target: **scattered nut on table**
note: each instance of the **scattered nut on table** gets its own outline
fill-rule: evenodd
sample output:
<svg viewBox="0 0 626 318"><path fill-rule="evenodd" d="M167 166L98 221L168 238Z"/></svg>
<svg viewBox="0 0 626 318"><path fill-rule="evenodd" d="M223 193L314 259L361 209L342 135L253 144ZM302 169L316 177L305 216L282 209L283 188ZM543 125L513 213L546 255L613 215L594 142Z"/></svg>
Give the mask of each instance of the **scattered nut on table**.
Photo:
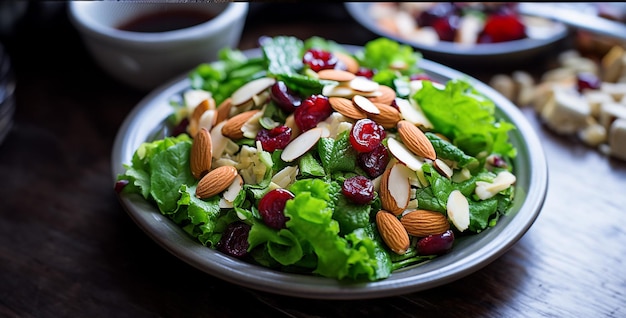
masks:
<svg viewBox="0 0 626 318"><path fill-rule="evenodd" d="M561 53L558 57L558 67L548 70L540 76L537 84L529 73L522 71L516 71L511 74L495 74L488 84L520 107L533 107L544 125L558 134L574 136L587 145L598 149L604 153L618 159L626 161L626 43L613 46L598 62L584 56L575 50L569 50Z"/></svg>

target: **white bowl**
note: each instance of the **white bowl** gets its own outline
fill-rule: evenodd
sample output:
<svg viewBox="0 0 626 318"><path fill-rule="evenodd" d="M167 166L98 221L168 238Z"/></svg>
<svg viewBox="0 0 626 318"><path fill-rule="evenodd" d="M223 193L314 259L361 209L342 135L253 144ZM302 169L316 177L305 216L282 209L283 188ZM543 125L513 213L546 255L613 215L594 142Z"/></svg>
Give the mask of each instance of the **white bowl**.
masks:
<svg viewBox="0 0 626 318"><path fill-rule="evenodd" d="M250 4L242 2L232 3L227 2L221 3L174 3L94 1L73 1L68 4L68 12L70 20L80 33L86 46L102 69L116 79L137 89L148 90L204 62L215 60L219 51L227 46L233 48L238 45ZM135 32L120 30L120 25L147 15L173 10L191 10L215 17L194 26L163 32Z"/></svg>

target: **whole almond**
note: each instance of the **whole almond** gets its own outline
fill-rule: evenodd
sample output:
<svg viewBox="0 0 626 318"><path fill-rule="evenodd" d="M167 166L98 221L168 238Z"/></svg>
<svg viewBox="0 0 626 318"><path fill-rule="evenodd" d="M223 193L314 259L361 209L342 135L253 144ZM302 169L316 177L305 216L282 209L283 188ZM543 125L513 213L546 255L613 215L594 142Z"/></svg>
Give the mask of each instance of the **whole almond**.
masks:
<svg viewBox="0 0 626 318"><path fill-rule="evenodd" d="M227 137L236 140L242 139L244 136L242 129L241 129L248 120L261 110L252 110L241 113L227 120L226 124L222 128L222 134Z"/></svg>
<svg viewBox="0 0 626 318"><path fill-rule="evenodd" d="M329 102L332 108L344 116L349 118L359 120L357 119L362 119L367 118L367 115L356 106L353 101L347 98L341 97L330 97Z"/></svg>
<svg viewBox="0 0 626 318"><path fill-rule="evenodd" d="M410 235L418 237L425 237L429 235L439 234L448 230L450 226L446 216L444 214L437 212L425 210L415 210L403 215L400 221Z"/></svg>
<svg viewBox="0 0 626 318"><path fill-rule="evenodd" d="M237 169L232 166L221 166L212 170L201 178L199 182L196 189L196 197L203 199L209 198L214 196L220 193L228 188L232 183L238 174Z"/></svg>
<svg viewBox="0 0 626 318"><path fill-rule="evenodd" d="M405 120L402 120L397 123L398 132L402 141L406 146L410 150L415 154L424 158L432 160L436 160L436 153L432 144L425 134L418 127L411 123Z"/></svg>
<svg viewBox="0 0 626 318"><path fill-rule="evenodd" d="M408 233L398 218L394 215L384 210L379 210L376 215L376 222L377 228L381 237L388 247L395 253L400 255L405 254L409 247L410 241Z"/></svg>
<svg viewBox="0 0 626 318"><path fill-rule="evenodd" d="M386 104L380 103L374 103L381 113L377 114L367 114L368 118L373 120L385 128L388 129L396 127L397 123L402 119L402 115L397 109L392 106Z"/></svg>
<svg viewBox="0 0 626 318"><path fill-rule="evenodd" d="M190 154L190 166L192 174L196 179L199 179L206 173L210 170L212 161L212 142L211 137L209 131L205 128L201 128L196 135L193 140L192 146Z"/></svg>
<svg viewBox="0 0 626 318"><path fill-rule="evenodd" d="M340 52L333 52L333 53L339 60L343 62L346 66L347 71L356 74L358 71L360 66L357 60L351 56Z"/></svg>
<svg viewBox="0 0 626 318"><path fill-rule="evenodd" d="M230 111L232 107L232 100L230 97L221 102L220 105L216 108L217 112L216 124L221 122L225 120L229 117Z"/></svg>
<svg viewBox="0 0 626 318"><path fill-rule="evenodd" d="M379 103L387 105L391 105L395 99L397 95L394 89L388 86L384 85L380 85L378 91L381 92L381 95L373 97L369 97L370 100L374 103Z"/></svg>
<svg viewBox="0 0 626 318"><path fill-rule="evenodd" d="M350 72L337 69L323 69L325 70L321 70L317 73L319 78L320 79L325 80L329 80L341 82L347 82L355 78L355 74Z"/></svg>

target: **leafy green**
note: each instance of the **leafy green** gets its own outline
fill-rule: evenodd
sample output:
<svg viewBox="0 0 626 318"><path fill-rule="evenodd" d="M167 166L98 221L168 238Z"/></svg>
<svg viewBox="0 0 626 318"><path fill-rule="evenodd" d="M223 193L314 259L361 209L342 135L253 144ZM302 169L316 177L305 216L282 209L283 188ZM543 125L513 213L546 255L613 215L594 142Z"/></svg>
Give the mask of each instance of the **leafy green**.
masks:
<svg viewBox="0 0 626 318"><path fill-rule="evenodd" d="M336 139L325 137L319 139L317 149L323 166L327 174L331 174L338 171L345 171L349 172L355 170L356 162L356 151L352 147L349 140L348 132L346 131L338 135Z"/></svg>
<svg viewBox="0 0 626 318"><path fill-rule="evenodd" d="M311 177L322 177L326 176L324 169L318 161L318 160L314 158L313 153L308 152L299 158L298 162L301 175L306 178Z"/></svg>
<svg viewBox="0 0 626 318"><path fill-rule="evenodd" d="M467 155L462 151L451 143L430 132L425 132L426 136L431 142L437 154L437 157L441 159L447 159L456 162L460 168L468 168L471 172L479 167L480 161L474 157Z"/></svg>
<svg viewBox="0 0 626 318"><path fill-rule="evenodd" d="M482 152L496 152L509 157L516 156L516 150L508 141L508 131L515 129L513 125L503 120L497 120L494 115L495 105L492 101L484 97L472 86L466 80L449 80L444 89L438 89L429 81L423 81L423 87L412 96L435 127L437 131L450 138L453 144L471 156L475 156Z"/></svg>
<svg viewBox="0 0 626 318"><path fill-rule="evenodd" d="M419 72L418 62L421 58L421 54L414 51L411 46L401 44L388 38L378 38L365 44L364 49L354 54L361 66L376 70L383 73L393 69L399 69L395 66L401 65L405 66L399 71L403 74L411 74Z"/></svg>

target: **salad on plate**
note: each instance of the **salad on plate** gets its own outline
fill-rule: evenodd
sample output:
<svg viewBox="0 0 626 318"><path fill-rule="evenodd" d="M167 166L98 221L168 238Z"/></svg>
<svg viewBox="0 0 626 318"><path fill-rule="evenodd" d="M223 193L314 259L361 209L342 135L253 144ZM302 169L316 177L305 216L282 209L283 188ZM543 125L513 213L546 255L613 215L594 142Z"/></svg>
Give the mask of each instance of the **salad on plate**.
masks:
<svg viewBox="0 0 626 318"><path fill-rule="evenodd" d="M223 49L217 62L201 64L189 74L190 87L171 99L172 111L161 134L141 144L117 178L115 189L121 195L140 195L168 218L201 244L241 260L280 271L352 281L376 281L389 277L392 272L437 258L454 249L456 240L497 226L498 219L507 213L514 199L516 177L512 161L517 152L507 137L514 125L495 117L495 104L475 89L467 79L459 78L441 82L419 69L421 55L410 47L386 38L376 39L355 50L317 36L304 40L286 35L260 39L260 55L249 56L238 50Z"/></svg>

